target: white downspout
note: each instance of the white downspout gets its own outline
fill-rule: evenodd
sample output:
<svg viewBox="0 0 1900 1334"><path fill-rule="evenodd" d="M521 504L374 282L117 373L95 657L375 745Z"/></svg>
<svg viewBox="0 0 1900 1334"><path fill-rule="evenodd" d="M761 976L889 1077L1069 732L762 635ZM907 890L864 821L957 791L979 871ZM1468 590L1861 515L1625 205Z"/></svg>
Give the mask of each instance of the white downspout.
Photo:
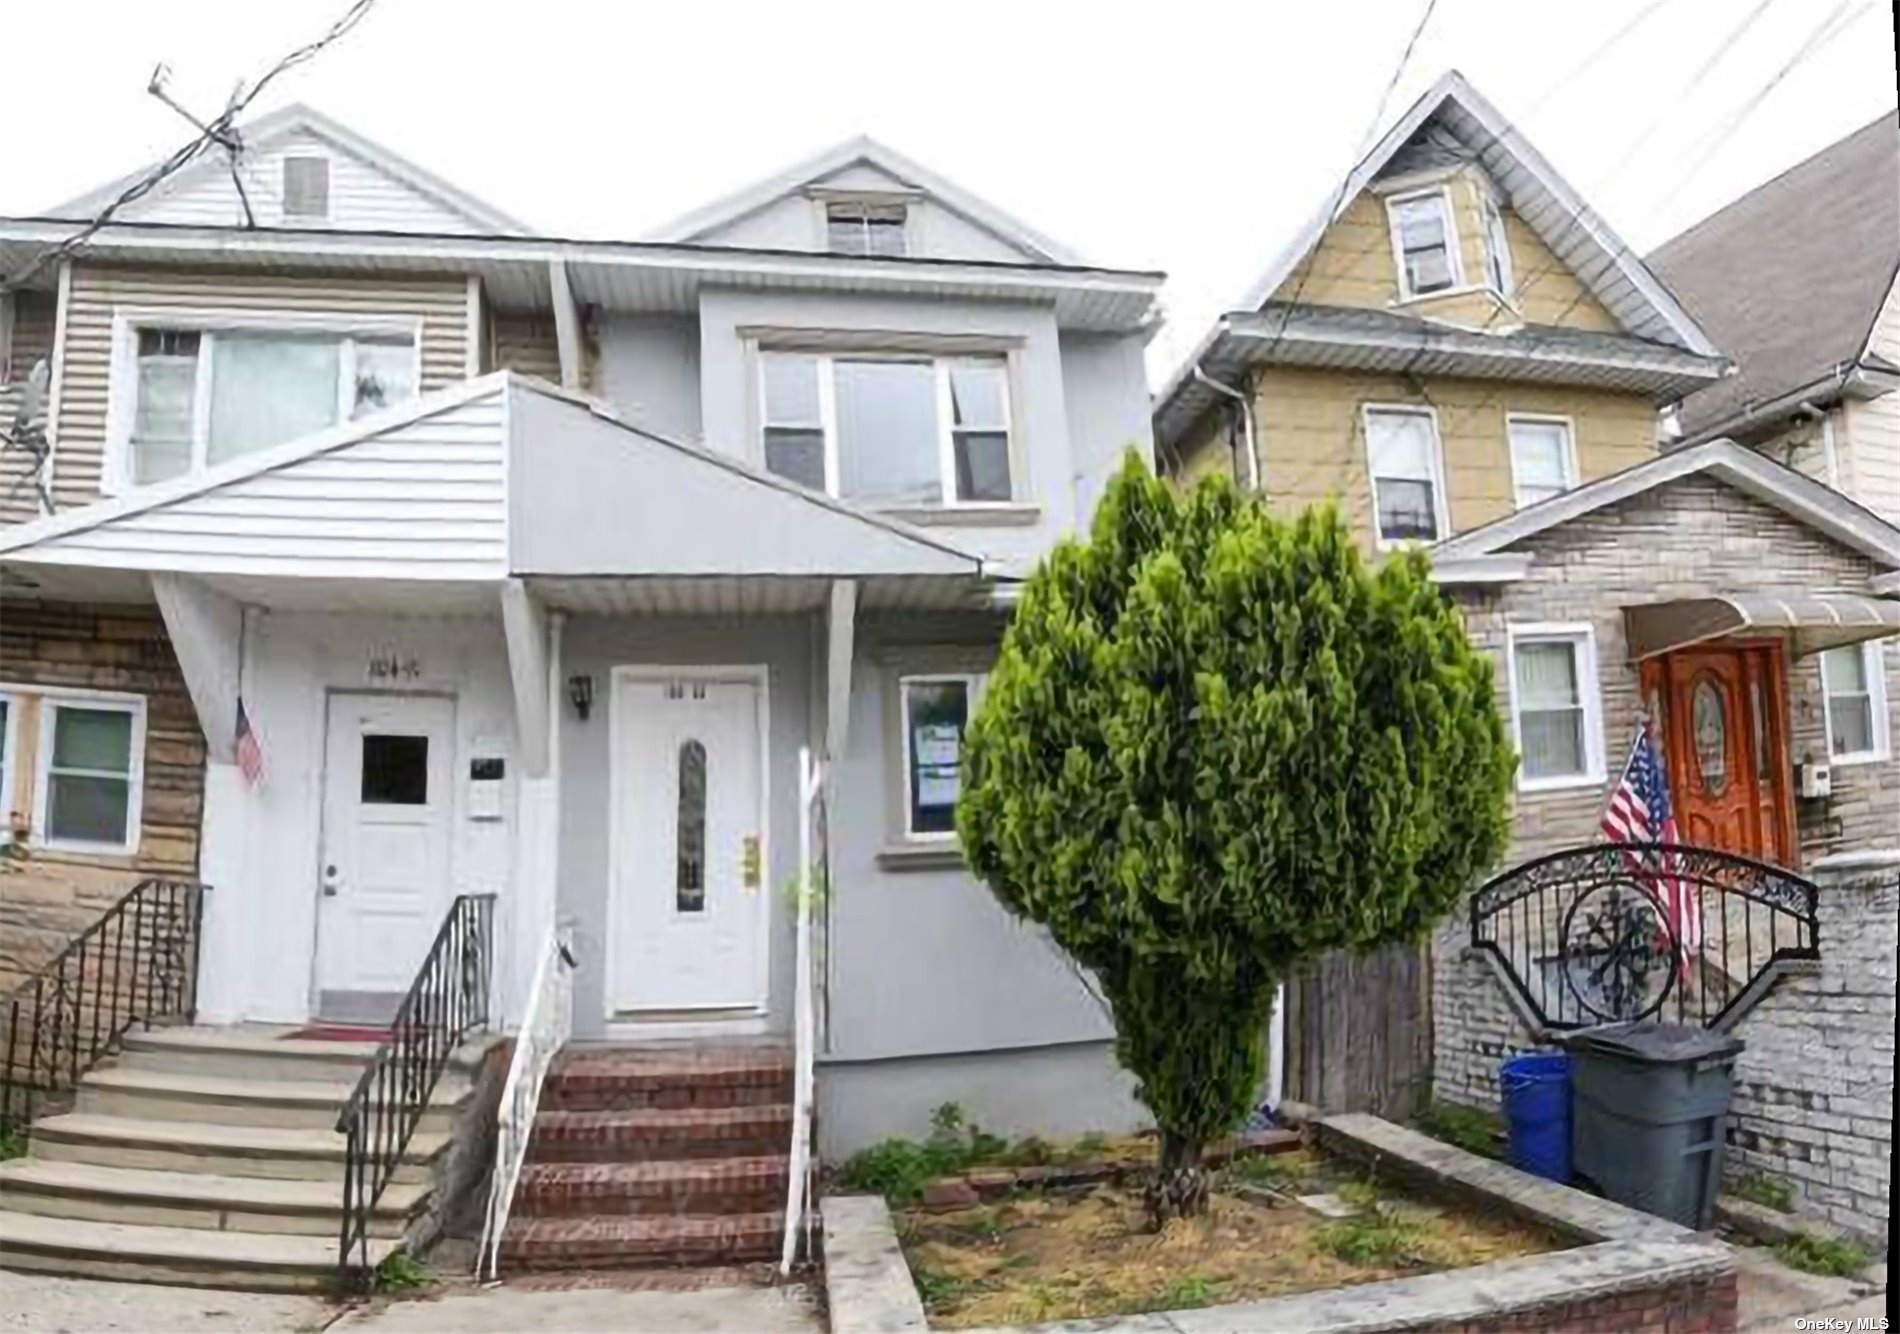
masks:
<svg viewBox="0 0 1900 1334"><path fill-rule="evenodd" d="M1197 361L1193 369L1193 379L1239 404L1243 422L1243 431L1247 470L1246 482L1249 489L1257 494L1260 489L1260 470L1255 435L1254 413L1248 395L1207 375Z"/></svg>
<svg viewBox="0 0 1900 1334"><path fill-rule="evenodd" d="M1822 412L1822 452L1827 485L1837 491L1841 490L1840 464L1834 425L1833 408L1828 408Z"/></svg>
<svg viewBox="0 0 1900 1334"><path fill-rule="evenodd" d="M1285 1094L1285 1018L1286 988L1283 982L1276 989L1269 1031L1269 1065L1267 1100L1277 1114Z"/></svg>

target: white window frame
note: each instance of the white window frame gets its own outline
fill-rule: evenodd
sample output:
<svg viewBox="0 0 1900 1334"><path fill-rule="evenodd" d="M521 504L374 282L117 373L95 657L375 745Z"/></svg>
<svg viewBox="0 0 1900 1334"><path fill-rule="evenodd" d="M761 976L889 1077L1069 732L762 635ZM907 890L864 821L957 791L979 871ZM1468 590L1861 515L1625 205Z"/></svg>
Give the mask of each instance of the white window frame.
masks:
<svg viewBox="0 0 1900 1334"><path fill-rule="evenodd" d="M12 842L12 828L11 817L14 812L18 735L24 697L19 692L0 688L0 703L6 706L5 723L0 728L0 846Z"/></svg>
<svg viewBox="0 0 1900 1334"><path fill-rule="evenodd" d="M1360 408L1365 462L1371 499L1371 520L1376 550L1383 552L1430 544L1447 538L1452 532L1443 456L1443 447L1436 408L1430 405L1395 403L1366 403ZM1437 531L1430 540L1411 538L1389 539L1384 536L1379 515L1378 477L1374 465L1372 438L1372 419L1380 415L1409 415L1426 417L1430 423L1432 439L1429 466Z"/></svg>
<svg viewBox="0 0 1900 1334"><path fill-rule="evenodd" d="M1480 225L1486 258L1485 285L1507 303L1515 301L1516 277L1514 259L1510 248L1508 228L1501 202L1493 191L1478 185L1477 192ZM1490 267L1494 261L1501 272L1499 280L1494 284Z"/></svg>
<svg viewBox="0 0 1900 1334"><path fill-rule="evenodd" d="M336 161L330 154L300 148L287 151L278 159L278 172L279 210L285 224L326 223L332 220L335 210ZM324 201L326 209L321 213L294 213L290 210L287 183L289 162L294 159L314 160L325 163Z"/></svg>
<svg viewBox="0 0 1900 1334"><path fill-rule="evenodd" d="M932 365L935 383L939 473L942 501L927 510L995 511L1020 509L1025 503L1022 455L1017 435L1015 402L1017 377L1013 357L1008 351L936 352L929 351L855 350L829 351L767 344L757 347L755 385L758 425L755 438L759 466L765 467L765 434L770 424L765 362L771 355L810 356L818 366L819 424L822 430L826 494L839 500L839 439L834 368L837 361L893 361ZM957 497L954 410L951 396L950 369L955 362L985 361L999 365L1004 379L1002 430L1006 433L1010 475L1010 496L1001 500L963 500ZM886 508L913 510L913 506L894 506Z"/></svg>
<svg viewBox="0 0 1900 1334"><path fill-rule="evenodd" d="M1576 447L1576 431L1574 419L1566 415L1508 411L1506 415L1507 446L1512 474L1514 506L1518 509L1525 509L1528 503L1523 494L1513 427L1519 423L1538 425L1560 425L1564 431L1564 446L1562 460L1564 486L1566 491L1576 488L1580 484Z"/></svg>
<svg viewBox="0 0 1900 1334"><path fill-rule="evenodd" d="M142 814L148 702L142 695L33 687L39 698L39 726L30 840L31 846L57 851L112 855L137 855L142 834ZM125 712L132 716L127 781L126 837L122 843L50 838L47 827L50 804L50 781L57 723L56 714L61 707L98 711Z"/></svg>
<svg viewBox="0 0 1900 1334"><path fill-rule="evenodd" d="M220 331L334 335L344 338L409 337L412 350L412 379L417 396L422 393L423 320L417 317L366 314L236 311L227 309L119 307L114 309L105 455L101 483L101 494L114 495L137 489L132 468L132 433L136 422L138 379L138 335L144 329L198 332L200 337L193 405L192 462L184 477L202 475L208 465L212 370L216 336ZM353 400L354 369L350 343L344 343L338 378L338 425L349 423Z"/></svg>
<svg viewBox="0 0 1900 1334"><path fill-rule="evenodd" d="M909 722L909 700L913 686L961 682L966 688L966 727L975 718L987 680L987 672L933 672L902 673L898 678L898 724L900 732L900 755L899 792L901 805L900 831L905 843L930 845L957 842L957 831L917 831L912 826L913 803L910 785L913 776L911 728Z"/></svg>
<svg viewBox="0 0 1900 1334"><path fill-rule="evenodd" d="M1389 235L1401 303L1455 294L1466 290L1456 213L1448 184L1440 184L1389 195L1385 199ZM1437 198L1443 211L1447 255L1451 281L1447 286L1420 293L1412 290L1405 258L1405 250L1399 220L1400 207L1425 198Z"/></svg>
<svg viewBox="0 0 1900 1334"><path fill-rule="evenodd" d="M1506 667L1513 744L1520 759L1517 772L1517 790L1524 794L1603 786L1607 776L1602 711L1602 696L1594 625L1587 623L1513 623L1507 626ZM1579 698L1583 713L1585 766L1583 773L1532 778L1527 776L1523 765L1522 719L1516 668L1519 646L1526 643L1545 643L1564 642L1574 646Z"/></svg>
<svg viewBox="0 0 1900 1334"><path fill-rule="evenodd" d="M1819 669L1821 678L1824 725L1830 763L1841 766L1851 766L1886 761L1891 755L1890 719L1888 715L1885 682L1885 640L1870 640L1846 647L1857 648L1861 654L1869 698L1872 749L1862 751L1835 753L1832 717L1834 692L1828 674L1828 651L1820 655Z"/></svg>

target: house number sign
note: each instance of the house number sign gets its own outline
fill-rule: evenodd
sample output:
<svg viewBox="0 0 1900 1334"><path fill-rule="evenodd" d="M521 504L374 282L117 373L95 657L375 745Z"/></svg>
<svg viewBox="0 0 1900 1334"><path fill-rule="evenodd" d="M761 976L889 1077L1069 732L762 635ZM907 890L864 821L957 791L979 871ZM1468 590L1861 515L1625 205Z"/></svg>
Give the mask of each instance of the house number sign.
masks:
<svg viewBox="0 0 1900 1334"><path fill-rule="evenodd" d="M366 675L368 680L375 683L408 682L419 680L423 675L423 668L419 656L389 651L376 651L369 656L366 663Z"/></svg>

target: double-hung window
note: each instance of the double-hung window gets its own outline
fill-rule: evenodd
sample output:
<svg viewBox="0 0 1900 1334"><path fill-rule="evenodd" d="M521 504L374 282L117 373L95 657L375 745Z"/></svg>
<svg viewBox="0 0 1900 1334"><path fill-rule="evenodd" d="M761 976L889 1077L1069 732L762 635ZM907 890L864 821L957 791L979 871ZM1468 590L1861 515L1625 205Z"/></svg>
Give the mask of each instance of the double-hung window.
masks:
<svg viewBox="0 0 1900 1334"><path fill-rule="evenodd" d="M1378 545L1382 548L1408 541L1436 541L1447 533L1436 420L1428 409L1368 408L1365 413L1368 459Z"/></svg>
<svg viewBox="0 0 1900 1334"><path fill-rule="evenodd" d="M1480 190L1480 206L1486 249L1486 283L1499 295L1508 300L1514 296L1514 270L1506 227L1500 203L1489 192Z"/></svg>
<svg viewBox="0 0 1900 1334"><path fill-rule="evenodd" d="M1516 506L1521 509L1558 495L1577 485L1572 428L1568 419L1513 414L1506 419Z"/></svg>
<svg viewBox="0 0 1900 1334"><path fill-rule="evenodd" d="M1407 300L1457 286L1461 280L1456 237L1447 194L1440 187L1425 192L1388 199L1387 204L1392 241L1399 272L1401 300Z"/></svg>
<svg viewBox="0 0 1900 1334"><path fill-rule="evenodd" d="M960 794L961 754L964 735L984 679L978 674L933 674L901 677L899 683L904 783L904 836L909 839L941 839L955 836L955 805Z"/></svg>
<svg viewBox="0 0 1900 1334"><path fill-rule="evenodd" d="M907 207L900 203L848 202L827 203L825 216L827 249L834 254L873 257L903 257L906 253Z"/></svg>
<svg viewBox="0 0 1900 1334"><path fill-rule="evenodd" d="M764 463L769 470L808 487L876 506L921 508L1005 503L1015 498L1008 365L1003 356L837 355L767 350L760 355Z"/></svg>
<svg viewBox="0 0 1900 1334"><path fill-rule="evenodd" d="M1868 762L1887 758L1889 742L1881 642L1872 641L1828 650L1821 657L1826 727L1830 759L1838 763Z"/></svg>
<svg viewBox="0 0 1900 1334"><path fill-rule="evenodd" d="M138 846L145 722L144 700L48 695L42 698L38 749L40 756L35 816L36 841L47 846L122 853L136 852Z"/></svg>
<svg viewBox="0 0 1900 1334"><path fill-rule="evenodd" d="M1603 770L1600 701L1593 630L1587 625L1511 626L1509 644L1513 724L1520 757L1519 788L1525 791L1587 785L1601 781Z"/></svg>
<svg viewBox="0 0 1900 1334"><path fill-rule="evenodd" d="M414 330L326 331L250 326L185 325L126 321L121 343L126 386L116 403L120 423L112 432L123 448L118 474L125 484L141 485L176 477L351 420L406 400L417 391L417 356Z"/></svg>

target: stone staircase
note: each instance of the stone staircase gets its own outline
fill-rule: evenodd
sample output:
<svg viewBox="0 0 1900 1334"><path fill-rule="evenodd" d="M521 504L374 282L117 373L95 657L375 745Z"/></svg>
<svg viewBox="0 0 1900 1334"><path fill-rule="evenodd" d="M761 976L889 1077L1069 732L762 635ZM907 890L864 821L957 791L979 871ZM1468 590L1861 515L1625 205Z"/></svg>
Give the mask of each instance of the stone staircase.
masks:
<svg viewBox="0 0 1900 1334"><path fill-rule="evenodd" d="M283 1039L268 1028L161 1028L125 1034L120 1055L81 1078L71 1112L42 1116L32 1127L29 1156L0 1163L0 1267L91 1278L268 1290L311 1290L330 1284L336 1264L345 1145L333 1128L339 1110L375 1048L375 1043ZM395 1175L373 1212L370 1260L379 1263L431 1200L434 1159L449 1143L451 1120L471 1091L469 1067L458 1062L447 1069Z"/></svg>
<svg viewBox="0 0 1900 1334"><path fill-rule="evenodd" d="M501 1252L503 1269L561 1269L733 1264L777 1257L782 1240L792 1114L793 1064L790 1049L774 1042L570 1045L548 1076Z"/></svg>

